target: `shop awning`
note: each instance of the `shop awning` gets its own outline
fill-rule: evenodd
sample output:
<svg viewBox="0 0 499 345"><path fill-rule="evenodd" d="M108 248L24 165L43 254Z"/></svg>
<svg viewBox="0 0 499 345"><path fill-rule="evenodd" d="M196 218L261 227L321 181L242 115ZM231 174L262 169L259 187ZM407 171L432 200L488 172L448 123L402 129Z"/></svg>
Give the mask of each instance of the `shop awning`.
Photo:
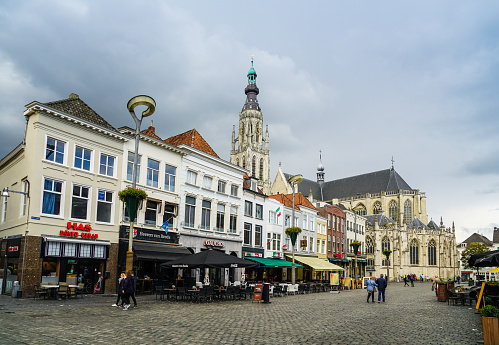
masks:
<svg viewBox="0 0 499 345"><path fill-rule="evenodd" d="M261 266L273 268L291 268L292 266L292 262L283 260L282 259L262 258L245 257L246 260L250 260L259 263ZM303 266L295 262L295 268L302 268ZM296 257L295 260L296 262Z"/></svg>
<svg viewBox="0 0 499 345"><path fill-rule="evenodd" d="M78 243L87 244L100 245L109 246L112 244L108 241L96 240L88 240L76 238L68 237L54 237L42 235L44 241L49 242L61 242Z"/></svg>
<svg viewBox="0 0 499 345"><path fill-rule="evenodd" d="M323 259L322 259L311 257L295 256L295 261L297 261L310 267L317 271L343 271L345 270L341 267L331 263Z"/></svg>
<svg viewBox="0 0 499 345"><path fill-rule="evenodd" d="M168 244L149 243L139 242L133 242L133 249L134 255L138 260L153 261L164 262L178 259L186 255L192 254L188 249L180 246Z"/></svg>
<svg viewBox="0 0 499 345"><path fill-rule="evenodd" d="M499 273L499 267L488 271L488 273Z"/></svg>
<svg viewBox="0 0 499 345"><path fill-rule="evenodd" d="M473 273L473 271L461 271L461 273Z"/></svg>
<svg viewBox="0 0 499 345"><path fill-rule="evenodd" d="M358 263L367 263L367 260L365 259L359 259L358 257L357 262ZM354 263L355 263L355 259L351 259L351 262Z"/></svg>

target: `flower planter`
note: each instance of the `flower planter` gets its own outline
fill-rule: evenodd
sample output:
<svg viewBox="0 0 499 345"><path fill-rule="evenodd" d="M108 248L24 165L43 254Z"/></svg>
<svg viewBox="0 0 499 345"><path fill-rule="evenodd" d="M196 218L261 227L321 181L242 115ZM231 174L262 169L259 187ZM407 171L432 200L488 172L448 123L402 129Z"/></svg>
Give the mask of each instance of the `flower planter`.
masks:
<svg viewBox="0 0 499 345"><path fill-rule="evenodd" d="M483 329L484 345L499 345L499 318L495 317L481 317L482 325Z"/></svg>
<svg viewBox="0 0 499 345"><path fill-rule="evenodd" d="M437 287L437 300L443 302L444 302L448 300L447 285L448 284L441 284L439 283Z"/></svg>

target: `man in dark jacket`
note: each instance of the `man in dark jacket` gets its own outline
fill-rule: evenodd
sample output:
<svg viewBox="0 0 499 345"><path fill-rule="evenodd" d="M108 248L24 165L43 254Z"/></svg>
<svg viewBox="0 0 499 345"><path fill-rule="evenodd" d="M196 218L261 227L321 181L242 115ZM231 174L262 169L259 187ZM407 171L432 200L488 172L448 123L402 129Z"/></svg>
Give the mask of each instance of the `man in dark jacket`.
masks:
<svg viewBox="0 0 499 345"><path fill-rule="evenodd" d="M378 303L380 303L381 299L381 295L384 303L385 301L385 290L387 286L387 282L383 277L383 273L382 275L381 273L380 278L377 279L376 282L378 285Z"/></svg>

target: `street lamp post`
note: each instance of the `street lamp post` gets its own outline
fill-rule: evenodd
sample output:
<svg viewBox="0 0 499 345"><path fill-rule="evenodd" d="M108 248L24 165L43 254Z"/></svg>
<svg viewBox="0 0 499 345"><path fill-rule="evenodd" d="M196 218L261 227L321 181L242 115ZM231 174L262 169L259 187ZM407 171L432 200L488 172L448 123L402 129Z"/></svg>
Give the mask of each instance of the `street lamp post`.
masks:
<svg viewBox="0 0 499 345"><path fill-rule="evenodd" d="M27 187L26 191L13 191L8 189L7 187L3 189L2 196L3 197L7 198L8 197L10 192L24 195L26 196L28 201L27 205L26 218L26 224L24 240L23 255L23 259L21 275L21 291L23 291L24 286L23 281L24 283L24 276L25 260L27 245L27 236L29 231L28 226L29 221L30 201L30 183L27 179L25 180ZM7 254L4 259L7 260Z"/></svg>
<svg viewBox="0 0 499 345"><path fill-rule="evenodd" d="M133 168L132 177L132 188L136 188L137 171L138 161L138 152L140 136L140 129L141 123L143 118L151 115L155 112L156 104L154 99L148 96L144 95L139 95L131 98L127 104L127 108L130 114L134 120L136 125L135 140L135 147ZM126 271L133 270L133 226L134 220L130 214L129 244L128 249L126 256ZM138 106L145 106L148 108L142 112L140 119L135 115L134 110Z"/></svg>
<svg viewBox="0 0 499 345"><path fill-rule="evenodd" d="M295 186L304 180L302 175L296 175L291 177L288 181L291 185L292 187L292 217L290 227L294 227L295 209ZM292 243L292 283L294 286L295 282L295 260L294 249L295 245L296 244Z"/></svg>

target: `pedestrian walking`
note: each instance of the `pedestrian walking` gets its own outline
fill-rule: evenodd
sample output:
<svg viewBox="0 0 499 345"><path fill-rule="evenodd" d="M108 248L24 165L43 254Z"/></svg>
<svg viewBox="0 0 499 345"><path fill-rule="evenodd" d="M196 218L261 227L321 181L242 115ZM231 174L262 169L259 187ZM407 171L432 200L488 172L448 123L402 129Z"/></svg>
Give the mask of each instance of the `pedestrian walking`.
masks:
<svg viewBox="0 0 499 345"><path fill-rule="evenodd" d="M368 294L367 299L367 303L369 303L369 299L371 298L373 303L374 303L374 296L375 288L377 285L374 277L371 277L367 282L367 290Z"/></svg>
<svg viewBox="0 0 499 345"><path fill-rule="evenodd" d="M411 283L411 287L414 287L414 277L411 273L411 275L409 275L409 278Z"/></svg>
<svg viewBox="0 0 499 345"><path fill-rule="evenodd" d="M385 292L387 285L387 283L386 279L383 278L383 274L382 274L379 276L381 277L376 280L376 284L378 285L378 303L380 303L382 297L383 302L385 302Z"/></svg>
<svg viewBox="0 0 499 345"><path fill-rule="evenodd" d="M423 280L423 277L421 273L420 277L420 281L422 284Z"/></svg>
<svg viewBox="0 0 499 345"><path fill-rule="evenodd" d="M408 278L407 275L404 275L403 279L404 277L404 288L406 285L409 286L408 282Z"/></svg>
<svg viewBox="0 0 499 345"><path fill-rule="evenodd" d="M124 283L126 277L125 273L121 273L120 277L118 280L118 288L117 290L118 294L117 298L116 303L112 305L113 307L117 306L115 307L119 306L120 298L122 302L121 304L125 303L124 302L123 300L123 296L122 292Z"/></svg>
<svg viewBox="0 0 499 345"><path fill-rule="evenodd" d="M123 299L125 303L125 308L124 306L123 310L128 310L130 306L130 297L133 293L133 284L132 271L130 270L126 272L126 277L124 281L122 293L123 295Z"/></svg>
<svg viewBox="0 0 499 345"><path fill-rule="evenodd" d="M133 291L131 295L130 296L134 303L134 308L137 308L137 302L135 297L136 289L136 284L137 282L135 277L132 271L132 277Z"/></svg>

